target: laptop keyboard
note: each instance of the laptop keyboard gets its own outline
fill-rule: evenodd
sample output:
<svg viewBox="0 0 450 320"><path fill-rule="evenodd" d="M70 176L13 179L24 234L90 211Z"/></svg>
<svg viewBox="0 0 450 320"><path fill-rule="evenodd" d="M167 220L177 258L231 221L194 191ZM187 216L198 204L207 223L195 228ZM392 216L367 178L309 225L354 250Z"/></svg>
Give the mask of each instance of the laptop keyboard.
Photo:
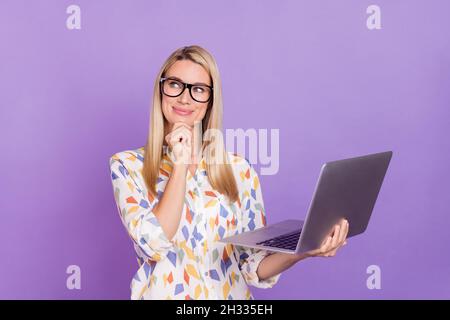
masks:
<svg viewBox="0 0 450 320"><path fill-rule="evenodd" d="M274 247L286 249L291 250L295 250L297 246L301 231L302 230L292 233L286 234L260 242L257 243L258 245Z"/></svg>

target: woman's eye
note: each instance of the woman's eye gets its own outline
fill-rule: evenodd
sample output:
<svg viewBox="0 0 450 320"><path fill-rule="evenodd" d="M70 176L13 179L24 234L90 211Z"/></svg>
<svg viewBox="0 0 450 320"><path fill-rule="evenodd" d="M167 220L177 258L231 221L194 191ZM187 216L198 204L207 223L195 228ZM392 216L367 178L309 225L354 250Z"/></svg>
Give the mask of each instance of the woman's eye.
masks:
<svg viewBox="0 0 450 320"><path fill-rule="evenodd" d="M178 88L180 87L180 84L179 83L175 81L171 81L170 83L169 81L169 84L171 87Z"/></svg>
<svg viewBox="0 0 450 320"><path fill-rule="evenodd" d="M194 87L194 91L199 93L203 93L205 91L204 88L200 87Z"/></svg>

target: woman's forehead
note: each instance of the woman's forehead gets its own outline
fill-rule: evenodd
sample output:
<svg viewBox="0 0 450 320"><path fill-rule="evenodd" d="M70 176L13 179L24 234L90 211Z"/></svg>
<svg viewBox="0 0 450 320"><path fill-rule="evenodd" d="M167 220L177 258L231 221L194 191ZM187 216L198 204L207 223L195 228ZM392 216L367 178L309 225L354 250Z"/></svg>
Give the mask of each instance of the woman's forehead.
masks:
<svg viewBox="0 0 450 320"><path fill-rule="evenodd" d="M190 83L194 83L199 82L207 84L210 84L210 78L208 73L201 65L196 63L189 60L179 60L174 63L166 72L165 76L169 77L173 76L178 78L185 82Z"/></svg>

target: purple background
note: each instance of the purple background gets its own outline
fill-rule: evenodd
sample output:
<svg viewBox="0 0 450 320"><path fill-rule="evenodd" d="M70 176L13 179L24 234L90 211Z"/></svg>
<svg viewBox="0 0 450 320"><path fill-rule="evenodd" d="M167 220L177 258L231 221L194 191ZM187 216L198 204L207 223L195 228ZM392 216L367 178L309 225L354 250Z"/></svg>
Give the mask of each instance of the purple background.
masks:
<svg viewBox="0 0 450 320"><path fill-rule="evenodd" d="M450 298L449 211L447 201L450 181L449 160L450 40L449 1L444 1L233 1L33 1L1 0L0 5L0 121L1 151L0 298L129 299L129 282L137 268L131 241L122 226L115 206L107 159L115 152L144 146L146 138L154 78L162 63L173 50L184 45L199 44L215 55L222 76L224 100L224 128L280 128L280 171L274 176L260 176L269 223L305 215L321 165L325 161L388 150L395 152L366 233L352 240L335 258L318 258L302 261L284 273L275 287L267 290L252 288L256 299L369 298ZM66 9L71 3L81 6L82 30L66 29ZM381 6L382 30L367 30L366 9L371 3ZM68 290L66 268L72 264L81 266L81 290ZM366 268L373 263L381 268L381 290L368 290Z"/></svg>

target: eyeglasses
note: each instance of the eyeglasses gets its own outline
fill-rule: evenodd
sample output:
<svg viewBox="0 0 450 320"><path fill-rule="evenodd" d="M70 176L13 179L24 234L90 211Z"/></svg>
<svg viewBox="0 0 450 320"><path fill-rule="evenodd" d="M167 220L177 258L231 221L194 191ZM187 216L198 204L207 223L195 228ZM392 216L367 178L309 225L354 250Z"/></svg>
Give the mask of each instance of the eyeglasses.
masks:
<svg viewBox="0 0 450 320"><path fill-rule="evenodd" d="M213 88L212 86L196 84L190 84L186 83L174 78L166 78L164 77L160 79L160 87L163 94L170 97L177 97L181 95L187 87L189 90L190 96L196 101L202 103L208 102L212 96L212 92Z"/></svg>

